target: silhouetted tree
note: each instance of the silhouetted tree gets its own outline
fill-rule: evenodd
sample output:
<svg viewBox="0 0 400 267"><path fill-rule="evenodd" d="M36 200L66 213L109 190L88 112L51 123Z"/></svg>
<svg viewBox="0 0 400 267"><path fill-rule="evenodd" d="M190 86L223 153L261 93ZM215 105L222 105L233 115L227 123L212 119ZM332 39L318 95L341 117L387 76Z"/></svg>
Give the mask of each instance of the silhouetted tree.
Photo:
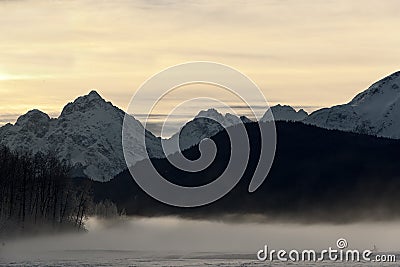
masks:
<svg viewBox="0 0 400 267"><path fill-rule="evenodd" d="M0 234L38 231L44 226L53 230L76 229L80 230L84 228L84 221L92 206L90 185L83 183L79 185L73 185L69 176L70 170L70 166L58 160L54 153L50 152L46 154L40 153L33 155L29 153L12 151L8 148L4 146L0 146Z"/></svg>

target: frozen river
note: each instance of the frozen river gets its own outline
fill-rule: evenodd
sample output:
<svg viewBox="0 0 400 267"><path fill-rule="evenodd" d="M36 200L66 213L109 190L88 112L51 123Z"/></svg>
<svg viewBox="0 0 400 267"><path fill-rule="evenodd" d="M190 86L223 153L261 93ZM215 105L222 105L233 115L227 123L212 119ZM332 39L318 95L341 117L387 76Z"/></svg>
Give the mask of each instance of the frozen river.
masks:
<svg viewBox="0 0 400 267"><path fill-rule="evenodd" d="M106 222L93 219L89 220L87 233L45 236L0 242L0 266L147 266L257 266L398 266L400 256L396 253L397 263L351 263L329 262L325 261L321 263L266 262L257 261L257 251L267 245L272 249L298 250L313 249L320 251L329 247L335 247L337 238L346 238L350 249L368 250L375 246L381 251L400 251L400 230L397 222L387 223L368 223L345 225L311 225L289 224L241 223L232 223L186 220L175 218L131 218L121 222Z"/></svg>
<svg viewBox="0 0 400 267"><path fill-rule="evenodd" d="M329 262L315 263L284 263L276 262L270 263L256 261L254 255L236 254L191 253L189 254L169 253L150 253L130 251L50 251L43 255L31 255L27 258L21 257L17 260L5 259L0 264L0 266L58 266L62 267L67 266L134 266L147 267L154 266L177 267L190 266L194 267L211 266L223 266L227 267L240 266L333 266L399 266L395 263L390 264L376 263L333 263Z"/></svg>

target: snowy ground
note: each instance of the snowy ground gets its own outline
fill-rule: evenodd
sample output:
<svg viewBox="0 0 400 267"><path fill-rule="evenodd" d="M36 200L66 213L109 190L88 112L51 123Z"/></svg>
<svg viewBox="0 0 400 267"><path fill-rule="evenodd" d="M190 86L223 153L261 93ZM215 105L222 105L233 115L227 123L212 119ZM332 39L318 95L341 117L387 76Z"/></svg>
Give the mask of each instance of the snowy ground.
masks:
<svg viewBox="0 0 400 267"><path fill-rule="evenodd" d="M333 263L329 262L315 263L284 263L276 262L272 263L260 262L253 259L255 255L239 254L222 254L202 253L180 254L160 254L156 255L148 252L122 251L92 251L70 251L48 252L45 256L41 255L37 255L33 258L24 260L22 256L19 260L2 259L0 266L93 266L138 266L145 267L156 266L175 267L191 266L195 267L210 266L223 266L227 267L234 266L327 266L399 266L395 263L389 264L374 263Z"/></svg>
<svg viewBox="0 0 400 267"><path fill-rule="evenodd" d="M89 232L84 234L68 234L52 236L45 236L0 242L0 266L146 266L198 266L335 266L397 266L400 261L400 255L396 252L397 263L336 263L332 262L306 263L259 262L256 258L257 251L267 245L272 249L284 249L288 251L292 249L313 249L320 251L336 244L336 240L340 237L346 238L351 249L371 249L375 245L381 253L385 251L400 251L400 242L397 238L400 234L400 230L397 222L385 223L363 223L347 225L309 225L287 224L243 223L229 223L205 221L185 220L171 217L163 218L128 218L122 222L106 222L93 218L88 222Z"/></svg>

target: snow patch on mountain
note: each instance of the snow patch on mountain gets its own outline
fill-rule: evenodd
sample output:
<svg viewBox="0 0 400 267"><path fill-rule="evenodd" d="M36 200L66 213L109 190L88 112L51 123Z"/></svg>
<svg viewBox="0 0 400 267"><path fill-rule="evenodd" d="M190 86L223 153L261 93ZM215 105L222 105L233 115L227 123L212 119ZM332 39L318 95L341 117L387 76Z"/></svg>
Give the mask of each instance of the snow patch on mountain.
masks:
<svg viewBox="0 0 400 267"><path fill-rule="evenodd" d="M95 91L92 91L87 95L79 97L73 102L66 105L58 118L52 119L46 114L38 110L33 110L19 117L15 124L8 124L0 128L0 143L8 146L13 150L37 152L54 151L61 160L68 162L73 166L75 174L83 174L92 179L102 181L108 181L127 167L124 158L122 148L122 128L125 112L107 102ZM145 148L140 146L137 140L145 134L147 139L150 157L162 157L160 140L149 132L144 130L140 122L130 116L129 123L129 131L134 149L134 158L139 161L147 156Z"/></svg>
<svg viewBox="0 0 400 267"><path fill-rule="evenodd" d="M372 84L369 88L355 96L349 103L319 110L311 114L304 122L321 127L331 129L335 129L360 133L392 138L400 139L400 70Z"/></svg>
<svg viewBox="0 0 400 267"><path fill-rule="evenodd" d="M228 113L224 115L219 112L216 109L212 108L210 109L201 111L196 115L194 119L186 123L179 131L168 139L163 140L163 145L165 149L166 155L174 153L179 150L183 150L200 143L200 141L206 138L210 138L225 128L242 123L248 123L253 121L244 116L239 117L235 115Z"/></svg>
<svg viewBox="0 0 400 267"><path fill-rule="evenodd" d="M43 112L38 110L32 110L19 117L15 124L7 124L0 128L0 143L8 146L14 150L22 151L43 152L52 151L62 160L72 164L76 176L86 176L97 181L108 181L127 167L124 158L122 146L122 130L125 112L106 101L94 90L87 95L79 97L74 101L66 105L58 118L51 118ZM309 115L302 109L298 111L287 105L279 105L271 107L260 120L263 122L269 121L273 118L277 121L299 121L325 128L342 130L393 138L400 139L400 70L378 81L352 99L349 103L319 110ZM224 115L220 113L215 109L208 109L198 113L194 119L188 122L175 134L171 138L162 140L168 154L175 153L178 149L183 150L197 144L202 140L213 136L225 128L242 122L247 123L252 121L244 116L240 117L228 113ZM148 152L150 157L162 157L161 139L156 137L150 132L144 129L141 123L132 116L127 115L128 145L131 149L127 151L136 162L146 158ZM145 135L147 148L142 145L143 134Z"/></svg>

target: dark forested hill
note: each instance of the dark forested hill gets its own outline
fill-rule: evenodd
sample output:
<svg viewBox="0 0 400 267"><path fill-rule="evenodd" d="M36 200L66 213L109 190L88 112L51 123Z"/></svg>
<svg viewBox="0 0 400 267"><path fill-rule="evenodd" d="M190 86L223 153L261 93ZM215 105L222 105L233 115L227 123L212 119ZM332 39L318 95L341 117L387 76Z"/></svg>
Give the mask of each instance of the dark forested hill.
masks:
<svg viewBox="0 0 400 267"><path fill-rule="evenodd" d="M107 183L93 183L96 200L109 199L117 204L118 208L126 210L127 214L151 216L173 214L192 217L221 218L234 215L245 219L250 215L261 215L269 220L319 221L342 222L361 220L375 220L399 217L400 189L400 141L333 130L328 130L300 123L286 122L277 122L277 147L275 160L267 178L257 191L249 194L248 187L258 161L260 136L256 122L245 125L250 137L251 152L250 160L245 173L238 185L223 198L211 204L202 207L186 209L168 206L153 199L140 189L126 170ZM207 183L218 177L228 162L230 154L229 139L224 131L211 138L217 143L218 151L215 161L204 171L197 173L186 173L175 168L164 159L152 160L165 178L175 183L188 186L193 186ZM198 147L193 147L183 153L189 158L194 159L199 156ZM135 168L141 168L139 163Z"/></svg>

